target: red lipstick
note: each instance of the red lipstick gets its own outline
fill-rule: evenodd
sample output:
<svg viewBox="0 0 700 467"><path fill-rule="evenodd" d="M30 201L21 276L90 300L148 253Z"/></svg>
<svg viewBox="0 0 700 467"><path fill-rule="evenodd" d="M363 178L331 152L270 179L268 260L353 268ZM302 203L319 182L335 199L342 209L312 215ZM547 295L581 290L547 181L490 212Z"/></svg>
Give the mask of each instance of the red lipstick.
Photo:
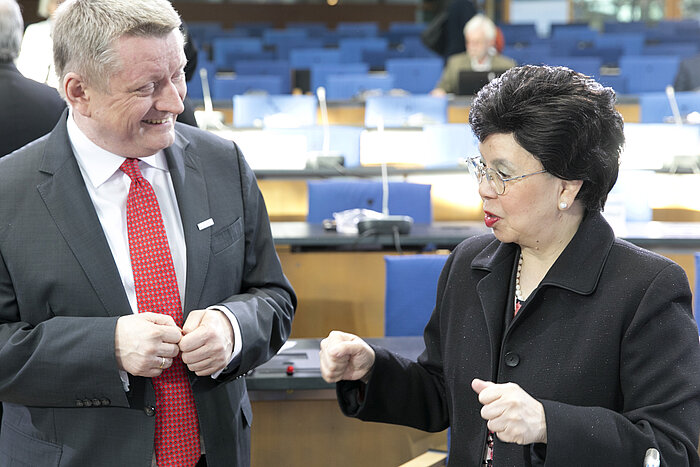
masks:
<svg viewBox="0 0 700 467"><path fill-rule="evenodd" d="M484 221L486 226L489 228L493 227L500 219L501 218L497 216L492 213L485 211Z"/></svg>

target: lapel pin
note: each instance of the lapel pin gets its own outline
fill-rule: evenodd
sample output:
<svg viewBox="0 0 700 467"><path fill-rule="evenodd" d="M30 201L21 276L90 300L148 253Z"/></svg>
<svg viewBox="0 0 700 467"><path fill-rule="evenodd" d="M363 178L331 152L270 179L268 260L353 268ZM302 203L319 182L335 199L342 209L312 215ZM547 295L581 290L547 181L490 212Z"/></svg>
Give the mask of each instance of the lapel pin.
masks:
<svg viewBox="0 0 700 467"><path fill-rule="evenodd" d="M214 222L212 218L207 219L197 224L197 226L200 231L212 226L213 224L214 226Z"/></svg>

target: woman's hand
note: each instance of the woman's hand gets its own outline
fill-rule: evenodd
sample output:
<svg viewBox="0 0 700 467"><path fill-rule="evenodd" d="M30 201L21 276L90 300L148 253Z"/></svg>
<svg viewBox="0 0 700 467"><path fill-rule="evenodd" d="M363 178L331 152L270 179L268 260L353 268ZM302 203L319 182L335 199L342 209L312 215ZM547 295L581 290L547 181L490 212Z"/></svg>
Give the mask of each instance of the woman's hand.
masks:
<svg viewBox="0 0 700 467"><path fill-rule="evenodd" d="M534 443L547 443L546 419L543 405L527 393L518 385L514 383L497 384L492 382L474 379L471 384L473 390L479 395L479 400L483 405L481 412L481 417L488 421L487 425L489 430L495 433L501 441L523 445Z"/></svg>
<svg viewBox="0 0 700 467"><path fill-rule="evenodd" d="M320 366L322 377L327 382L332 383L342 380L361 380L365 381L374 364L375 358L375 352L365 341L354 335L338 331L331 331L328 337L322 340L320 346Z"/></svg>

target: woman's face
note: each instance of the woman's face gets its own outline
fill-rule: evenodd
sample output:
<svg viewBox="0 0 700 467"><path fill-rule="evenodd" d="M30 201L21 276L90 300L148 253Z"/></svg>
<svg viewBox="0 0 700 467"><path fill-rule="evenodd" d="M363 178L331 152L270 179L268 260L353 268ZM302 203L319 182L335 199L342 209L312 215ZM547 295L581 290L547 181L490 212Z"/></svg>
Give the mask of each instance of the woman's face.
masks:
<svg viewBox="0 0 700 467"><path fill-rule="evenodd" d="M544 172L516 180L506 182L505 193L499 196L484 177L479 186L479 194L482 199L486 225L492 228L495 236L504 243L516 243L523 247L546 248L558 240L558 230L562 214L558 207L564 192L564 181L548 173ZM493 169L505 179L529 174L543 170L542 164L531 154L519 145L511 134L493 134L485 139L479 146L483 161L486 167Z"/></svg>

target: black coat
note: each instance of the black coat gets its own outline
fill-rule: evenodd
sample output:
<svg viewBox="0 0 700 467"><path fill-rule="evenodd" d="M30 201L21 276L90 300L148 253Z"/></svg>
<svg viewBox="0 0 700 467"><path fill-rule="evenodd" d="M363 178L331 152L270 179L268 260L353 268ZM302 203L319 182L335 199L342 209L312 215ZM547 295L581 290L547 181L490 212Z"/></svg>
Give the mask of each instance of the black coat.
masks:
<svg viewBox="0 0 700 467"><path fill-rule="evenodd" d="M0 157L5 155L44 135L53 129L66 106L65 102L60 97L57 90L49 86L24 77L12 63L0 63L0 100L2 107L0 114Z"/></svg>
<svg viewBox="0 0 700 467"><path fill-rule="evenodd" d="M479 467L487 433L485 421L480 418L481 403L469 385L474 377L498 382L515 382L543 404L546 416L548 444L523 446L495 441L494 466L641 466L647 448L656 447L662 455L662 466L700 466L697 449L700 426L700 347L691 309L691 294L684 271L672 261L616 238L600 214L587 215L574 238L513 320L503 316L512 316L514 272L518 251L517 244L502 244L491 235L465 240L450 256L439 280L436 308L424 332L426 350L415 364L378 348L376 362L361 406L356 403L359 382L338 383L339 400L345 413L366 420L401 424L436 432L451 425L450 465Z"/></svg>

